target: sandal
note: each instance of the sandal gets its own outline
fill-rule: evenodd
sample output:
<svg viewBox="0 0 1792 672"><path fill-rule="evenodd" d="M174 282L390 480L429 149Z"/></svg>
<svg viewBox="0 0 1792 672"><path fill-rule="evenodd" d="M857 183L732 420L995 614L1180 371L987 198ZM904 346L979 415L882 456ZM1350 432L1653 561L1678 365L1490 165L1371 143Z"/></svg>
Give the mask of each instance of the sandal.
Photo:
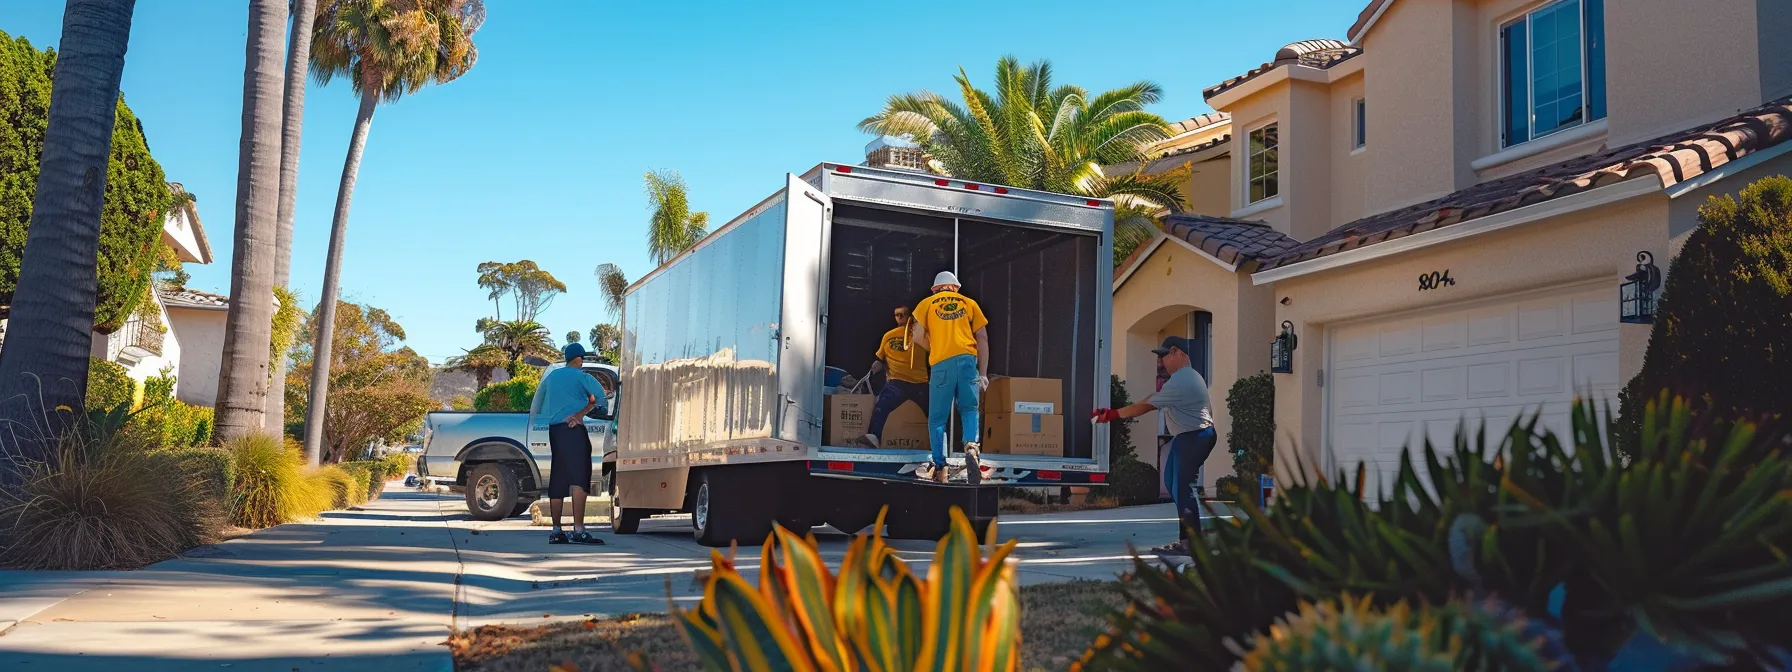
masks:
<svg viewBox="0 0 1792 672"><path fill-rule="evenodd" d="M1179 541L1153 547L1147 554L1163 557L1192 557L1192 554L1183 542Z"/></svg>
<svg viewBox="0 0 1792 672"><path fill-rule="evenodd" d="M603 545L606 543L601 539L593 536L585 531L577 531L571 538L572 543L591 545Z"/></svg>
<svg viewBox="0 0 1792 672"><path fill-rule="evenodd" d="M564 544L569 543L570 538L564 531L554 531L548 537L548 544Z"/></svg>

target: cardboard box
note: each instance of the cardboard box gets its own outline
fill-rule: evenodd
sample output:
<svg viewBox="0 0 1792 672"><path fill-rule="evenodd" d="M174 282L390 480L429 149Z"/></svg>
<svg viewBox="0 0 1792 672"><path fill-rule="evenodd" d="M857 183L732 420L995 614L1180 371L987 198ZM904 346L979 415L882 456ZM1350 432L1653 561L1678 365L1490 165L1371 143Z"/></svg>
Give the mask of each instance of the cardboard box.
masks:
<svg viewBox="0 0 1792 672"><path fill-rule="evenodd" d="M1064 418L1060 415L997 413L985 417L982 451L986 453L1062 457L1064 453Z"/></svg>
<svg viewBox="0 0 1792 672"><path fill-rule="evenodd" d="M824 427L823 444L831 446L842 447L850 445L866 433L876 398L871 395L849 394L824 395Z"/></svg>
<svg viewBox="0 0 1792 672"><path fill-rule="evenodd" d="M1060 379L1038 378L998 378L992 380L985 394L983 412L990 415L1015 413L1049 415L1062 414L1062 383Z"/></svg>
<svg viewBox="0 0 1792 672"><path fill-rule="evenodd" d="M926 450L930 448L930 440L927 414L914 401L907 401L892 412L885 422L884 433L880 438L881 447L886 448Z"/></svg>

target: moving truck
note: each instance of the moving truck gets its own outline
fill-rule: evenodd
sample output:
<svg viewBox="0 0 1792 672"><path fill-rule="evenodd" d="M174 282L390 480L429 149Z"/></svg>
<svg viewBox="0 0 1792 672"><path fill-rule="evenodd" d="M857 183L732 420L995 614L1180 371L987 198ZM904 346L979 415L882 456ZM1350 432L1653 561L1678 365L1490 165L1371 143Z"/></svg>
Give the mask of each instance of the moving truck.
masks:
<svg viewBox="0 0 1792 672"><path fill-rule="evenodd" d="M824 163L800 176L788 175L782 188L629 287L625 301L616 453L603 467L612 491L612 518L617 534L634 533L642 517L689 511L696 540L711 546L760 543L776 523L798 530L825 523L849 534L870 526L887 506L886 533L895 538L939 538L947 528L949 507L960 506L981 530L996 516L996 486L1102 485L1109 467L1107 437L1087 420L1093 410L1108 405L1114 207L1111 201L970 182L923 173ZM978 485L960 471L946 485L922 481L913 471L930 457L924 435L871 448L856 445L856 424L871 412L868 399L836 395L839 371L866 372L897 306L914 306L928 296L935 273L952 269L988 316L992 378L1014 407L984 407L985 434L1010 431L983 451ZM925 408L901 409L910 432ZM952 449L963 446L954 417ZM962 452L949 461L962 468Z"/></svg>

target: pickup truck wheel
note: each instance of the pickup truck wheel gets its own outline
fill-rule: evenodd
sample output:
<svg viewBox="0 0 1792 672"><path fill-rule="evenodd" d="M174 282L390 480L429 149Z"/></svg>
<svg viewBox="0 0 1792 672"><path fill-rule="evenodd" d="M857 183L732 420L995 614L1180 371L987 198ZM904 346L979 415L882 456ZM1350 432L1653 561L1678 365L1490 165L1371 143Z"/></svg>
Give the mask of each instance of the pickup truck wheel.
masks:
<svg viewBox="0 0 1792 672"><path fill-rule="evenodd" d="M515 504L509 516L512 517L522 515L530 511L536 500L539 499L539 495L533 498L526 495Z"/></svg>
<svg viewBox="0 0 1792 672"><path fill-rule="evenodd" d="M472 519L484 521L496 521L511 516L521 494L521 485L515 473L500 463L485 463L474 466L468 473L465 496L468 509Z"/></svg>

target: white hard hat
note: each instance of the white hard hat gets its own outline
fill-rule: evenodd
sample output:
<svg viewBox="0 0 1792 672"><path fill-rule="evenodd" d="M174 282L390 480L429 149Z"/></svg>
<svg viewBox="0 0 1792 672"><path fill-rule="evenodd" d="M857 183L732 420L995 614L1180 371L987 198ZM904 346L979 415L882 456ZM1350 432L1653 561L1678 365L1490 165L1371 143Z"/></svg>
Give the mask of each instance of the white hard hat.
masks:
<svg viewBox="0 0 1792 672"><path fill-rule="evenodd" d="M936 287L943 286L962 286L957 277L951 271L941 271L936 276L932 286Z"/></svg>

